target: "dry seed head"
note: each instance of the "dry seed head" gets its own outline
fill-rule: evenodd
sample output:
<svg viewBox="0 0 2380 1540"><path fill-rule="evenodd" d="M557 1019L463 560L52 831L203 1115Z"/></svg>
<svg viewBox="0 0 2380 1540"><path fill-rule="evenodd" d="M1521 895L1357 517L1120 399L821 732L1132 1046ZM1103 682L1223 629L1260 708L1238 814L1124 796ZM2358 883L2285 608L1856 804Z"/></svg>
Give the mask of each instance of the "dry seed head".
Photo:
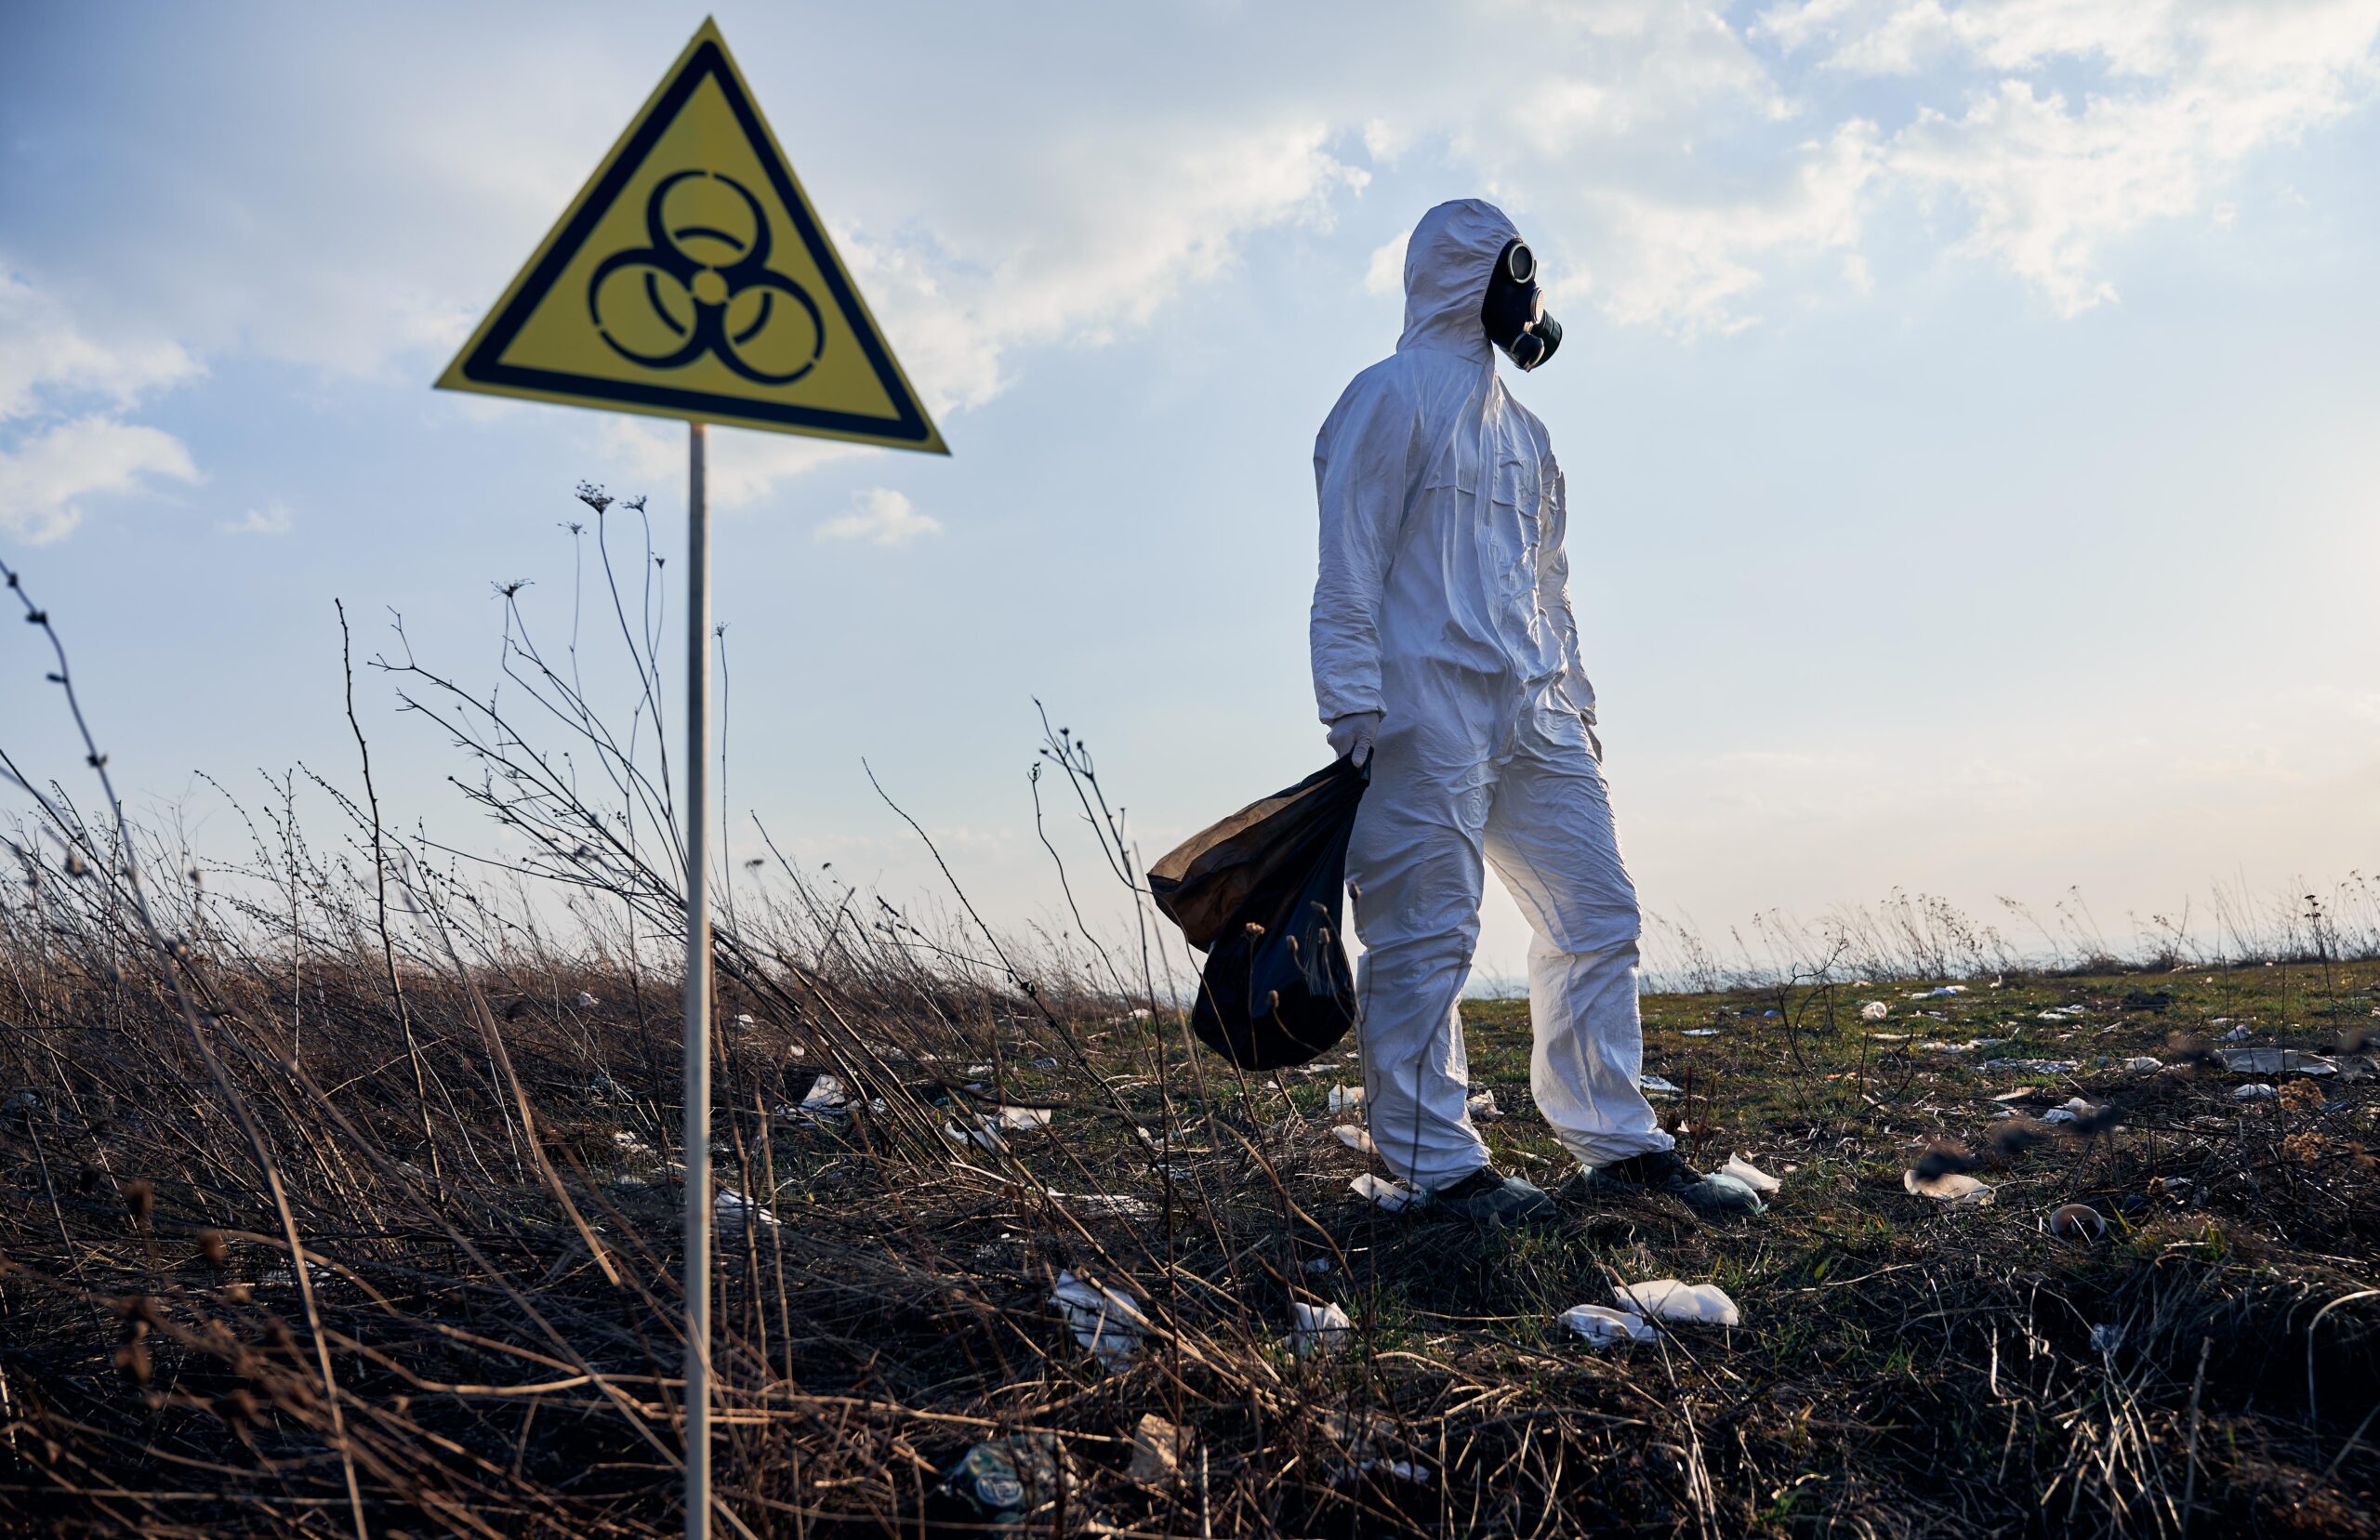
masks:
<svg viewBox="0 0 2380 1540"><path fill-rule="evenodd" d="M208 1267L218 1272L228 1268L228 1245L221 1231L212 1229L200 1231L196 1238L197 1253Z"/></svg>
<svg viewBox="0 0 2380 1540"><path fill-rule="evenodd" d="M145 1179L138 1179L125 1185L123 1196L128 1212L137 1224L145 1226L152 1214L154 1206L154 1193L152 1185Z"/></svg>

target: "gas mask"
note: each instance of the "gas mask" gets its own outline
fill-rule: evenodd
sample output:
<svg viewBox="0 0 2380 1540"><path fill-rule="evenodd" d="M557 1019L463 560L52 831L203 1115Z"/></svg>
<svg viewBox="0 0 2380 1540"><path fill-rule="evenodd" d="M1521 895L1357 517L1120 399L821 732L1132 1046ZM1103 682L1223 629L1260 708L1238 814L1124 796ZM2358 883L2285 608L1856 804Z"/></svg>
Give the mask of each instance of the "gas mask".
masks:
<svg viewBox="0 0 2380 1540"><path fill-rule="evenodd" d="M1525 372L1534 370L1554 355L1562 337L1562 326L1544 312L1543 292L1539 283L1539 265L1529 245L1515 237L1500 252L1480 313L1488 337Z"/></svg>

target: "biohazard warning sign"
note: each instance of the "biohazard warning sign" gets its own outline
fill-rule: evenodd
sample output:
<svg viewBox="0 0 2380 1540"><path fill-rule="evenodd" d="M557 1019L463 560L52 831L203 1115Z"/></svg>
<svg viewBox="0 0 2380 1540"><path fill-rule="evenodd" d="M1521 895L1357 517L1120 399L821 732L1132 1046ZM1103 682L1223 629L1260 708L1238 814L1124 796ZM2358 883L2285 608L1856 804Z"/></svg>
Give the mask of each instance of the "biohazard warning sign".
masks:
<svg viewBox="0 0 2380 1540"><path fill-rule="evenodd" d="M651 99L437 384L444 388L947 453L758 109L716 26L707 20Z"/></svg>

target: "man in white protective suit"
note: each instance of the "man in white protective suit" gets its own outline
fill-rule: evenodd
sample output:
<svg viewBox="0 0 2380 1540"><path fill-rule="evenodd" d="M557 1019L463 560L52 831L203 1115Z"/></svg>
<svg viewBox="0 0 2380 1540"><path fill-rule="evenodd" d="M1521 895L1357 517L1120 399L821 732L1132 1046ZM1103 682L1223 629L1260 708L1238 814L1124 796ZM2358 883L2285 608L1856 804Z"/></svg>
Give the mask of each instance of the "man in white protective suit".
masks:
<svg viewBox="0 0 2380 1540"><path fill-rule="evenodd" d="M1532 1091L1537 1104L1582 1168L1578 1185L1673 1193L1705 1214L1758 1212L1760 1202L1741 1182L1696 1174L1676 1152L1640 1089L1639 902L1618 849L1594 730L1595 707L1568 601L1564 483L1544 425L1508 393L1495 365L1499 348L1525 371L1552 357L1562 332L1544 312L1536 258L1504 214L1478 200L1435 206L1413 230L1405 259L1406 321L1394 355L1358 374L1332 410L1316 442L1321 552L1310 628L1314 685L1332 749L1370 771L1346 859L1362 956L1357 982L1369 1133L1387 1165L1439 1206L1491 1222L1544 1220L1558 1212L1547 1192L1496 1170L1472 1120L1459 1003L1474 956L1486 868L1492 863L1531 925Z"/></svg>

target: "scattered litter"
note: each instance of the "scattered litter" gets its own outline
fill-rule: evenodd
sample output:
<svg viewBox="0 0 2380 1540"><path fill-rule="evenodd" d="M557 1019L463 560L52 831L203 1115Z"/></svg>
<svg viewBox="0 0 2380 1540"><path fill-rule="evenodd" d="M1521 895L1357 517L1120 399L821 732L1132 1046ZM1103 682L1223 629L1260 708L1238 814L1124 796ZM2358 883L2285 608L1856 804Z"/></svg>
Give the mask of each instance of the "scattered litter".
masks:
<svg viewBox="0 0 2380 1540"><path fill-rule="evenodd" d="M1157 1212L1157 1205L1145 1200L1127 1195L1099 1194L1068 1194L1054 1189L1048 1189L1045 1195L1051 1199L1074 1204L1092 1212L1102 1212L1135 1218L1154 1218Z"/></svg>
<svg viewBox="0 0 2380 1540"><path fill-rule="evenodd" d="M576 994L575 1004L579 1009L593 1009L600 1007L600 1000L589 992L582 990Z"/></svg>
<svg viewBox="0 0 2380 1540"><path fill-rule="evenodd" d="M800 1112L813 1116L840 1114L847 1110L848 1091L840 1078L831 1074L820 1074L801 1099L799 1109Z"/></svg>
<svg viewBox="0 0 2380 1540"><path fill-rule="evenodd" d="M2218 1041L2237 1043L2244 1041L2253 1035L2252 1030L2245 1023L2234 1027L2220 1035Z"/></svg>
<svg viewBox="0 0 2380 1540"><path fill-rule="evenodd" d="M1178 1470L1186 1441L1176 1425L1154 1414L1142 1415L1132 1435L1132 1456L1127 1470L1128 1479L1145 1484L1155 1484L1169 1479Z"/></svg>
<svg viewBox="0 0 2380 1540"><path fill-rule="evenodd" d="M754 1017L747 1013L738 1013L734 1018L734 1024L740 1027L750 1027L756 1024Z"/></svg>
<svg viewBox="0 0 2380 1540"><path fill-rule="evenodd" d="M1466 1109L1474 1119L1492 1119L1501 1116L1501 1112L1496 1100L1494 1093L1490 1090L1478 1093L1466 1099Z"/></svg>
<svg viewBox="0 0 2380 1540"><path fill-rule="evenodd" d="M1365 1088L1334 1086L1329 1090L1327 1101L1327 1111L1336 1112L1348 1111L1362 1103L1365 1098Z"/></svg>
<svg viewBox="0 0 2380 1540"><path fill-rule="evenodd" d="M1599 1347L1630 1341L1652 1341L1657 1335L1651 1326L1639 1315L1593 1304L1580 1304L1564 1311L1558 1319L1560 1323Z"/></svg>
<svg viewBox="0 0 2380 1540"><path fill-rule="evenodd" d="M1904 1187L1911 1194L1925 1196L1954 1205L1990 1206L1995 1202L1993 1191L1989 1185L1970 1176L1957 1173L1945 1173L1929 1178L1921 1178L1913 1169L1904 1171Z"/></svg>
<svg viewBox="0 0 2380 1540"><path fill-rule="evenodd" d="M1077 1342L1112 1370L1122 1368L1137 1348L1146 1321L1132 1297L1119 1290L1102 1287L1076 1277L1071 1271L1061 1271L1050 1299L1061 1309Z"/></svg>
<svg viewBox="0 0 2380 1540"><path fill-rule="evenodd" d="M1781 1180L1762 1171L1741 1153L1731 1154L1729 1161L1714 1174L1731 1178L1762 1195L1773 1194L1781 1189Z"/></svg>
<svg viewBox="0 0 2380 1540"><path fill-rule="evenodd" d="M1405 1460L1364 1460L1334 1476L1333 1481L1378 1473L1426 1486L1432 1479L1428 1468L1415 1462Z"/></svg>
<svg viewBox="0 0 2380 1540"><path fill-rule="evenodd" d="M1659 1095L1675 1095L1681 1093L1683 1088L1658 1074L1642 1074L1639 1080L1640 1088L1646 1093Z"/></svg>
<svg viewBox="0 0 2380 1540"><path fill-rule="evenodd" d="M2060 1106L2044 1112L2040 1120L2045 1124L2056 1125L2073 1123L2098 1111L2097 1107L2079 1097L2070 1099Z"/></svg>
<svg viewBox="0 0 2380 1540"><path fill-rule="evenodd" d="M2300 1073L2311 1076L2326 1076L2337 1073L2337 1063L2322 1056L2292 1049L2266 1047L2225 1050L2220 1055L2226 1068L2233 1073Z"/></svg>
<svg viewBox="0 0 2380 1540"><path fill-rule="evenodd" d="M599 1072L589 1081L589 1093L598 1101L632 1102L635 1099L632 1093L607 1073Z"/></svg>
<svg viewBox="0 0 2380 1540"><path fill-rule="evenodd" d="M1967 993L1967 987L1963 985L1942 985L1932 989L1910 994L1908 998L1915 1000L1950 997Z"/></svg>
<svg viewBox="0 0 2380 1540"><path fill-rule="evenodd" d="M0 1101L0 1112L13 1113L39 1112L43 1103L37 1093L30 1089L18 1089Z"/></svg>
<svg viewBox="0 0 2380 1540"><path fill-rule="evenodd" d="M994 1153L1004 1152L1008 1147L1007 1142L998 1130L998 1120L990 1117L971 1114L974 1126L969 1127L956 1122L945 1122L942 1132L954 1144L976 1147Z"/></svg>
<svg viewBox="0 0 2380 1540"><path fill-rule="evenodd" d="M1616 1287L1614 1293L1623 1307L1653 1319L1681 1323L1701 1323L1733 1326L1739 1324L1741 1317L1734 1301L1715 1284L1687 1284L1674 1279L1664 1279Z"/></svg>
<svg viewBox="0 0 2380 1540"><path fill-rule="evenodd" d="M1049 1126L1053 1115L1052 1109L1021 1107L1001 1105L994 1115L1000 1127L1012 1130L1027 1130Z"/></svg>
<svg viewBox="0 0 2380 1540"><path fill-rule="evenodd" d="M718 1223L723 1229L740 1229L749 1223L774 1226L778 1222L768 1207L753 1203L742 1193L732 1188L721 1188L717 1198L715 1207Z"/></svg>
<svg viewBox="0 0 2380 1540"><path fill-rule="evenodd" d="M2164 1067L2162 1061L2151 1056L2135 1056L2122 1060L2119 1067L2127 1073L2156 1073Z"/></svg>
<svg viewBox="0 0 2380 1540"><path fill-rule="evenodd" d="M1335 1125L1331 1130L1332 1135L1350 1149L1365 1154L1377 1154L1377 1150L1371 1138L1365 1128L1352 1125Z"/></svg>
<svg viewBox="0 0 2380 1540"><path fill-rule="evenodd" d="M629 1155L651 1154L651 1147L637 1135L624 1130L615 1132L613 1136L613 1143L622 1153Z"/></svg>
<svg viewBox="0 0 2380 1540"><path fill-rule="evenodd" d="M963 1073L971 1076L979 1077L990 1074L993 1067L989 1064L972 1064L966 1067Z"/></svg>
<svg viewBox="0 0 2380 1540"><path fill-rule="evenodd" d="M1318 1349L1333 1350L1345 1347L1352 1336L1352 1323L1342 1307L1334 1302L1317 1306L1292 1300L1290 1307L1293 1325L1288 1340L1292 1352L1302 1358Z"/></svg>
<svg viewBox="0 0 2380 1540"><path fill-rule="evenodd" d="M2276 1088L2268 1084L2246 1084L2236 1087L2232 1094L2233 1099L2242 1100L2258 1100L2275 1099L2279 1094Z"/></svg>
<svg viewBox="0 0 2380 1540"><path fill-rule="evenodd" d="M1355 1178L1349 1184L1352 1191L1387 1211L1395 1212L1414 1203L1421 1194L1401 1183L1367 1173Z"/></svg>
<svg viewBox="0 0 2380 1540"><path fill-rule="evenodd" d="M1686 1037L1706 1038L1719 1035L1718 1029L1712 1028L1685 1029L1682 1034Z"/></svg>
<svg viewBox="0 0 2380 1540"><path fill-rule="evenodd" d="M2070 1005L2064 1007L2053 1007L2039 1014L2037 1020L2051 1022L2061 1022L2088 1014L2088 1007L2081 1005Z"/></svg>
<svg viewBox="0 0 2380 1540"><path fill-rule="evenodd" d="M1861 1016L1864 1020L1884 1020L1889 1018L1889 1007L1886 1003L1880 1001L1868 1001L1861 1007Z"/></svg>
<svg viewBox="0 0 2380 1540"><path fill-rule="evenodd" d="M1316 1275L1327 1274L1331 1270L1332 1263L1329 1257L1316 1257L1309 1259L1303 1265L1302 1270L1307 1273Z"/></svg>
<svg viewBox="0 0 2380 1540"><path fill-rule="evenodd" d="M2125 1326L2121 1323L2093 1324L2090 1333L2090 1343L2094 1350L2109 1355L2121 1348L2127 1335Z"/></svg>
<svg viewBox="0 0 2380 1540"><path fill-rule="evenodd" d="M979 1443L947 1475L944 1483L988 1530L1021 1530L1030 1515L1058 1499L1066 1485L1066 1454L1055 1435L1041 1432Z"/></svg>
<svg viewBox="0 0 2380 1540"><path fill-rule="evenodd" d="M2096 1209L2079 1203L2069 1203L2053 1211L2048 1218L2049 1233L2059 1238L2096 1242L2105 1237L2108 1230L2105 1221Z"/></svg>
<svg viewBox="0 0 2380 1540"><path fill-rule="evenodd" d="M2074 1073L2079 1066L2076 1061L2025 1059L1995 1059L1984 1061L1981 1067L1988 1071L2000 1071L2004 1073L2049 1075L2061 1075Z"/></svg>
<svg viewBox="0 0 2380 1540"><path fill-rule="evenodd" d="M1031 1062L1033 1067L1050 1071L1054 1071L1061 1068L1060 1060L1052 1056L1034 1059Z"/></svg>

